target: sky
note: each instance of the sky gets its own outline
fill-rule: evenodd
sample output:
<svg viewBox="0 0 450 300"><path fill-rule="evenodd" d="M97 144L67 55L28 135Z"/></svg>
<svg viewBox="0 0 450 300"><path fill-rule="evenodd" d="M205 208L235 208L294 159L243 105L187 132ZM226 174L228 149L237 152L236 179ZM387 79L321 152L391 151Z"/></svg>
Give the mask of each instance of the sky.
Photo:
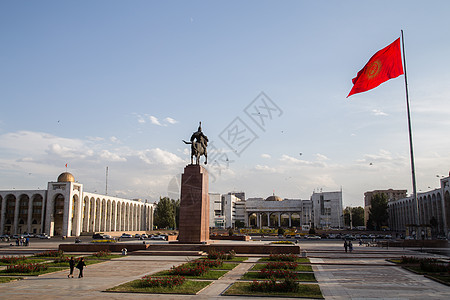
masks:
<svg viewBox="0 0 450 300"><path fill-rule="evenodd" d="M447 176L450 169L450 103L450 37L449 1L65 1L0 1L0 189L46 189L48 181L56 181L60 173L68 171L89 191L133 199L138 198L157 202L160 197L178 198L181 172L190 161L190 148L181 141L189 139L201 120L203 132L209 138L208 153L209 191L217 193L244 191L247 197L268 197L274 193L282 198L309 199L313 191L343 191L344 206L363 206L364 192L379 189L406 189L412 194L412 186L404 76L387 81L375 89L346 98L352 86L351 80L375 52L390 44L404 32L405 51L418 192L439 187L439 177Z"/></svg>

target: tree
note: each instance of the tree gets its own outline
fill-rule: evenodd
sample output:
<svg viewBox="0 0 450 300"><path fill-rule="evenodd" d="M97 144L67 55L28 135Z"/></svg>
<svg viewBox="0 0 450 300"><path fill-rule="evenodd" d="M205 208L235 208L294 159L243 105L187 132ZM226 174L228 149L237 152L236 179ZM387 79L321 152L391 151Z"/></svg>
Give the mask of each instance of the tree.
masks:
<svg viewBox="0 0 450 300"><path fill-rule="evenodd" d="M355 207L353 208L352 209L352 220L353 226L364 226L364 208L362 207Z"/></svg>
<svg viewBox="0 0 450 300"><path fill-rule="evenodd" d="M178 228L179 228L179 222L180 206L180 201L179 199L177 200L171 200L172 204L174 208L175 216L175 227Z"/></svg>
<svg viewBox="0 0 450 300"><path fill-rule="evenodd" d="M175 228L176 224L175 219L175 208L172 201L169 198L165 197L164 198L160 198L160 199L156 206L154 213L154 224L159 228Z"/></svg>
<svg viewBox="0 0 450 300"><path fill-rule="evenodd" d="M388 202L386 194L380 193L374 195L371 201L371 206L369 210L369 219L366 227L370 229L373 228L376 230L380 230L383 225L386 225L388 218Z"/></svg>
<svg viewBox="0 0 450 300"><path fill-rule="evenodd" d="M356 207L350 208L352 207L347 207L344 211L344 222L345 226L350 226L350 210L351 212L351 222L353 227L360 226L364 226L364 209L361 207Z"/></svg>

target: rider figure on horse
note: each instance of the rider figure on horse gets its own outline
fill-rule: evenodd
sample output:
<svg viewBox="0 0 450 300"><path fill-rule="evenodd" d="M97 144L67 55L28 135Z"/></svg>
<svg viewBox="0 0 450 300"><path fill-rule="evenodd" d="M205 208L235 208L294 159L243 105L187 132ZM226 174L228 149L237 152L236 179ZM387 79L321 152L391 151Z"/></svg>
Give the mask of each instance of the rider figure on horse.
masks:
<svg viewBox="0 0 450 300"><path fill-rule="evenodd" d="M208 138L203 134L201 126L201 122L199 122L199 126L197 132L194 132L191 137L190 140L193 144L195 140L196 141L200 143L204 149L206 149L208 140Z"/></svg>
<svg viewBox="0 0 450 300"><path fill-rule="evenodd" d="M205 164L207 164L207 152L206 150L207 146L208 138L203 134L201 126L201 121L199 124L198 130L192 134L190 141L191 142L187 142L183 140L183 142L187 144L191 144L191 164L193 164L193 157L196 157L196 164L199 164L201 154L205 156Z"/></svg>

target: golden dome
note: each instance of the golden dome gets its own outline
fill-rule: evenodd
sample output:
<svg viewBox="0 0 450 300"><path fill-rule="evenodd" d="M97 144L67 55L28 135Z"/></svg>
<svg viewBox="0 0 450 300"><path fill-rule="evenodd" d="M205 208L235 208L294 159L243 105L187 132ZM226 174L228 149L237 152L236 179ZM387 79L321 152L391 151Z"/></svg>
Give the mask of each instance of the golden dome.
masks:
<svg viewBox="0 0 450 300"><path fill-rule="evenodd" d="M277 196L273 195L271 196L268 197L268 199L267 197L265 201L283 201L283 199Z"/></svg>
<svg viewBox="0 0 450 300"><path fill-rule="evenodd" d="M75 182L74 176L71 173L67 172L63 172L65 173L61 173L58 177L57 181L60 182Z"/></svg>

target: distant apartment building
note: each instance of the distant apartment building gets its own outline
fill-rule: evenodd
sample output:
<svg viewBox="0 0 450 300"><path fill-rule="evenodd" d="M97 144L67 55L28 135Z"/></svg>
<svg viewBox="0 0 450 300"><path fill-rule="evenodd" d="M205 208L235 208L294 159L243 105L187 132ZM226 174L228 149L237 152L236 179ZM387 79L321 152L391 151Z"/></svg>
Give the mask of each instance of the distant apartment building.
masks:
<svg viewBox="0 0 450 300"><path fill-rule="evenodd" d="M388 202L404 198L407 196L407 190L400 190L389 189L385 190L379 190L369 191L364 193L364 224L367 225L367 222L369 218L369 214L373 197L377 194L385 194L388 200Z"/></svg>

